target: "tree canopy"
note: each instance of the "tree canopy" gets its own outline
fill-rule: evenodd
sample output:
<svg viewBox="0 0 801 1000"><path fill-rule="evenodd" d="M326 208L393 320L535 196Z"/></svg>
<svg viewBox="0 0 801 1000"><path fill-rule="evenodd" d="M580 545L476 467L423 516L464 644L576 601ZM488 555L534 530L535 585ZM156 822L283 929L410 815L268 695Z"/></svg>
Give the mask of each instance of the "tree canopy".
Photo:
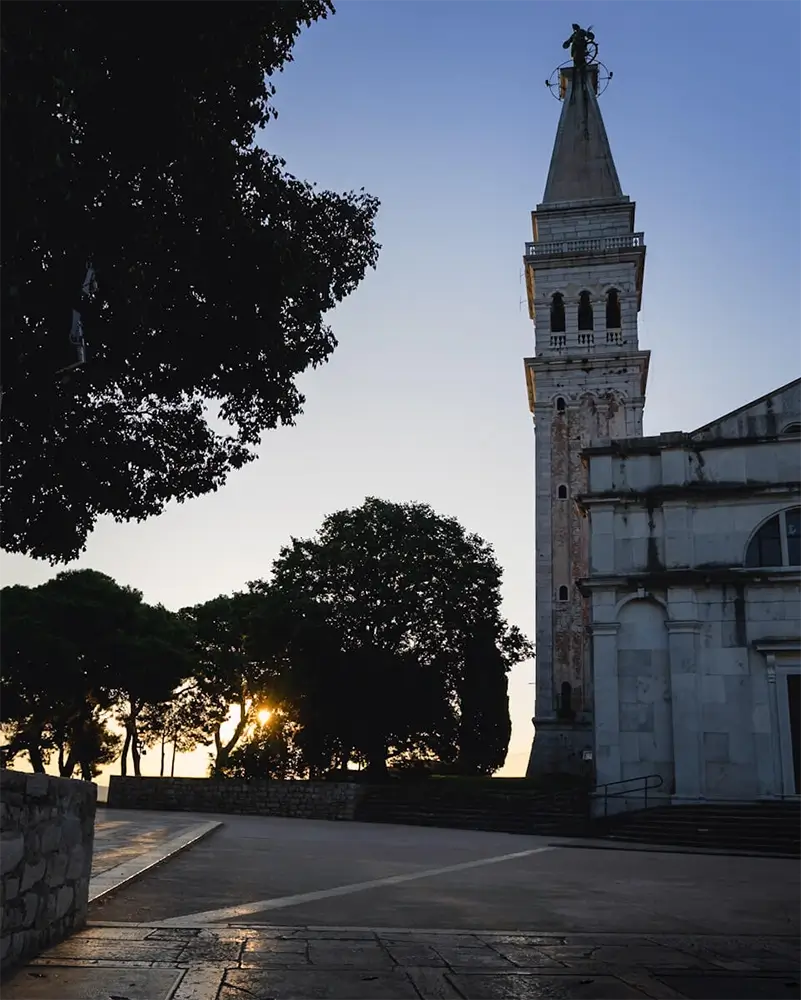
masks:
<svg viewBox="0 0 801 1000"><path fill-rule="evenodd" d="M92 775L94 765L112 760L119 748L104 724L113 712L125 726L126 734L123 761L130 746L136 770L139 774L137 720L142 707L168 699L180 680L194 672L191 635L172 612L145 604L139 591L119 585L107 575L90 570L65 571L41 586L3 588L0 645L3 668L3 697L0 701L0 720L9 741L6 756L10 758L25 749L35 770L42 770L52 751L58 750L60 774L69 776L78 765L85 777Z"/></svg>
<svg viewBox="0 0 801 1000"><path fill-rule="evenodd" d="M337 342L324 316L356 287L378 258L374 229L377 201L364 192L338 194L316 188L286 172L284 161L264 148L262 129L275 114L272 79L292 58L292 47L302 28L334 11L328 0L272 0L266 2L196 5L188 18L174 10L71 2L8 4L3 13L0 105L2 128L0 316L3 356L0 471L1 544L5 549L63 562L79 554L99 516L138 520L158 514L169 500L184 500L219 488L231 471L252 460L263 431L295 421L304 403L295 377L329 358ZM73 309L80 315L87 361L79 367L69 332L76 330ZM94 276L83 292L89 264Z"/></svg>
<svg viewBox="0 0 801 1000"><path fill-rule="evenodd" d="M364 755L373 771L382 771L391 756L427 753L444 761L460 757L459 732L466 733L471 710L483 715L482 730L494 729L489 762L481 759L480 739L470 742L470 770L492 770L500 766L508 746L509 720L504 677L509 667L531 653L530 645L516 627L507 625L500 612L501 570L489 545L451 518L439 516L426 504L400 504L369 498L361 507L330 514L314 539L293 539L275 561L271 583L254 583L250 588L273 603L267 633L280 634L287 649L287 677L298 707L302 735L322 759L336 747L346 760L354 752ZM480 705L471 693L490 683L475 679L481 673L493 676L496 690L504 694Z"/></svg>
<svg viewBox="0 0 801 1000"><path fill-rule="evenodd" d="M213 744L211 773L217 776L324 776L359 763L379 777L390 766L430 765L456 774L491 774L503 764L511 737L506 672L532 651L529 641L501 615L501 570L489 543L421 503L398 504L370 498L359 507L330 514L312 539L295 539L279 553L269 579L249 583L247 589L174 612L144 603L141 593L92 570L62 572L40 588L10 587L2 592L3 614L0 618L4 688L0 706L6 759L26 751L35 769L41 770L57 750L60 774L71 774L77 766L85 778L121 753L121 772L126 774L129 752L137 775L143 748L161 743L161 774L165 773L167 744L175 751ZM106 726L113 720L122 726L124 742Z"/></svg>

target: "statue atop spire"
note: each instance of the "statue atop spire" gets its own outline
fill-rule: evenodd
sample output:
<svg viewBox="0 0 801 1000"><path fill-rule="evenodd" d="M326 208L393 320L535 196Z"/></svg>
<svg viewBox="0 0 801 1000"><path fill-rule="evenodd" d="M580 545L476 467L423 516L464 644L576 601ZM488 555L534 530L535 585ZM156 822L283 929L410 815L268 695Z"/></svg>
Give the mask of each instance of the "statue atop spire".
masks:
<svg viewBox="0 0 801 1000"><path fill-rule="evenodd" d="M572 34L563 44L563 49L570 48L570 54L573 61L574 68L584 75L588 65L596 61L598 48L592 28L583 29L575 22L572 26Z"/></svg>

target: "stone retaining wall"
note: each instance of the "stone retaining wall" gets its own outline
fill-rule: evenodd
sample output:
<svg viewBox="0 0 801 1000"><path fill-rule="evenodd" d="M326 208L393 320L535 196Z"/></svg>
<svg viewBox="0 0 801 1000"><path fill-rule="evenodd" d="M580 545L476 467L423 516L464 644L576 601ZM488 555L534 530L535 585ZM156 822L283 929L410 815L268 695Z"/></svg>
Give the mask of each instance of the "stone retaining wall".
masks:
<svg viewBox="0 0 801 1000"><path fill-rule="evenodd" d="M2 769L0 776L0 867L2 874L3 911L2 920L2 968L4 972L35 955L86 923L92 857L97 788L93 783Z"/></svg>
<svg viewBox="0 0 801 1000"><path fill-rule="evenodd" d="M113 775L110 779L108 807L258 815L333 820L353 820L357 806L365 792L365 786L354 783L268 780L258 781L220 780L201 778L124 777Z"/></svg>

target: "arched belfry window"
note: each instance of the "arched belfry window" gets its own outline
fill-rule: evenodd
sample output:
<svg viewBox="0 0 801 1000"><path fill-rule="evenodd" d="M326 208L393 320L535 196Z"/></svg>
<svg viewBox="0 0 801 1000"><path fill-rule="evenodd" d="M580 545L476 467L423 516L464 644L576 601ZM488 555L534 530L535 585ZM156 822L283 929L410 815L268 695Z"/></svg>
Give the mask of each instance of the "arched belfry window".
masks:
<svg viewBox="0 0 801 1000"><path fill-rule="evenodd" d="M563 295L557 292L552 295L550 309L550 331L553 333L564 333L566 329L566 324L564 300Z"/></svg>
<svg viewBox="0 0 801 1000"><path fill-rule="evenodd" d="M556 408L557 412L564 412L566 407L564 398L560 396L556 398Z"/></svg>
<svg viewBox="0 0 801 1000"><path fill-rule="evenodd" d="M619 330L621 327L621 308L619 294L616 289L611 289L607 292L606 299L606 330Z"/></svg>
<svg viewBox="0 0 801 1000"><path fill-rule="evenodd" d="M558 499L567 499L567 486L563 484L558 486L558 490L557 495Z"/></svg>
<svg viewBox="0 0 801 1000"><path fill-rule="evenodd" d="M568 586L563 585L558 588L558 601L567 601L569 595Z"/></svg>
<svg viewBox="0 0 801 1000"><path fill-rule="evenodd" d="M801 507L796 507L778 512L762 524L750 540L746 553L745 566L750 568L765 567L771 568L801 566Z"/></svg>
<svg viewBox="0 0 801 1000"><path fill-rule="evenodd" d="M578 331L592 331L594 328L593 315L593 310L589 291L582 291L579 296L578 311Z"/></svg>

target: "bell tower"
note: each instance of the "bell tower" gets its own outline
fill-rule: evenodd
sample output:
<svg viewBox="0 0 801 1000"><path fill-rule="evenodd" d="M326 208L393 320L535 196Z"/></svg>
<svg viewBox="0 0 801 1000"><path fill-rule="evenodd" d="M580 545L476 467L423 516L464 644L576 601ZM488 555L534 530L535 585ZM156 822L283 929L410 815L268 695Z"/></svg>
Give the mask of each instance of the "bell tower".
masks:
<svg viewBox="0 0 801 1000"><path fill-rule="evenodd" d="M645 261L645 236L635 228L635 205L622 191L597 97L605 68L598 62L594 35L575 25L569 44L573 62L558 69L554 88L562 106L543 198L532 215L533 240L525 245L524 265L530 316L535 326L535 355L525 359L526 382L535 431L536 698L533 743L527 774L581 771L582 751L593 746L589 613L576 582L589 575L587 525L573 501L588 488L581 452L593 440L641 436L649 353L638 348L638 325Z"/></svg>

